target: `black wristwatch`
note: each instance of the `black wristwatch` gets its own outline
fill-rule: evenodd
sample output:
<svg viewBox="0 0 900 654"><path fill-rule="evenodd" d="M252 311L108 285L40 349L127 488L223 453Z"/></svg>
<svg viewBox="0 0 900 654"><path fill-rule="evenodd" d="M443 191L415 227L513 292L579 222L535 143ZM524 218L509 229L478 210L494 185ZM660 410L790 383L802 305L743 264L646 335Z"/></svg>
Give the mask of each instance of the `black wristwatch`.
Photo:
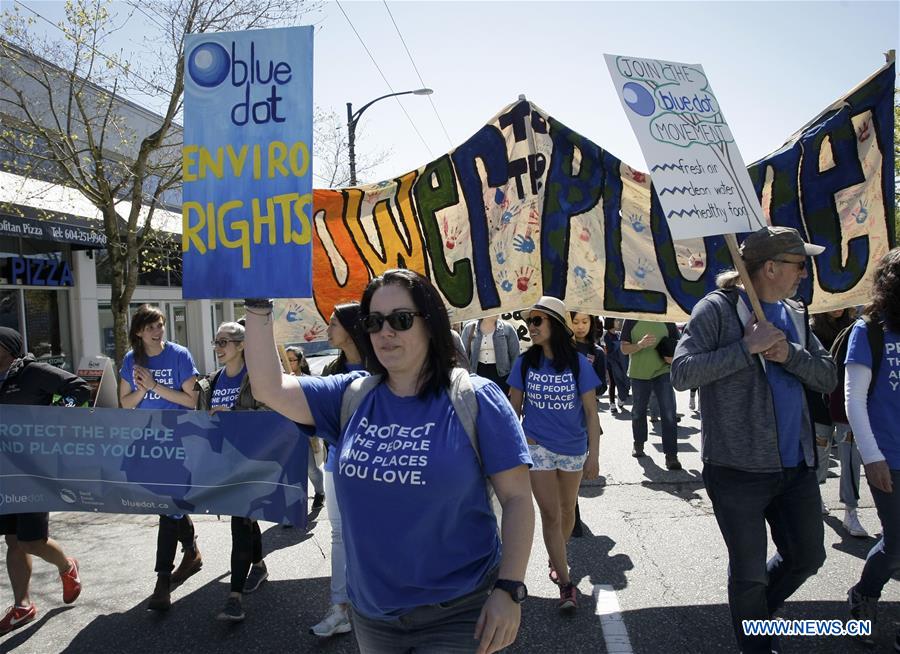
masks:
<svg viewBox="0 0 900 654"><path fill-rule="evenodd" d="M495 583L494 588L502 590L509 594L512 599L516 604L521 603L527 598L528 594L526 585L522 582L502 579L498 579Z"/></svg>

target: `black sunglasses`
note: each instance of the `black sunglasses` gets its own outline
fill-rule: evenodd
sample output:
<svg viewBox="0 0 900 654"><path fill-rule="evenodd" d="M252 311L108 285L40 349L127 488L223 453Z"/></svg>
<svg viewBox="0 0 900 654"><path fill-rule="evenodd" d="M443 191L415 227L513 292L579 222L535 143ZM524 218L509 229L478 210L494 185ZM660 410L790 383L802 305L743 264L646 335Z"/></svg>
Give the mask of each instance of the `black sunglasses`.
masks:
<svg viewBox="0 0 900 654"><path fill-rule="evenodd" d="M543 316L535 316L533 317L529 317L524 320L527 325L532 325L539 328L543 322Z"/></svg>
<svg viewBox="0 0 900 654"><path fill-rule="evenodd" d="M210 343L215 346L223 348L227 346L228 343L233 342L241 342L240 340L230 339L215 339Z"/></svg>
<svg viewBox="0 0 900 654"><path fill-rule="evenodd" d="M804 269L806 265L806 260L797 261L782 259L773 259L773 261L794 265L798 271Z"/></svg>
<svg viewBox="0 0 900 654"><path fill-rule="evenodd" d="M424 316L421 312L405 310L397 310L387 315L383 315L379 313L371 313L361 318L360 324L365 332L371 334L380 332L386 320L392 329L398 331L408 331L413 325L415 316Z"/></svg>

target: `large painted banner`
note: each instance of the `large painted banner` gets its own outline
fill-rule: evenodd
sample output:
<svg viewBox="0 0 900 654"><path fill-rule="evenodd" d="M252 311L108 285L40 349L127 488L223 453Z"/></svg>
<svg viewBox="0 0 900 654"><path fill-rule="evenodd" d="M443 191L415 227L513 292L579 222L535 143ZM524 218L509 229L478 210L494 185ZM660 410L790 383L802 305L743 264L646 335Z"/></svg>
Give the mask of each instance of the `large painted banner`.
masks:
<svg viewBox="0 0 900 654"><path fill-rule="evenodd" d="M733 266L722 235L674 241L650 176L631 167L525 100L509 106L458 148L419 169L373 186L315 192L314 299L276 302L276 334L281 343L321 340L334 303L359 298L370 277L402 265L428 275L443 295L454 321L526 308L544 294L562 297L569 308L601 315L684 322L695 303L714 288L716 273ZM875 262L890 248L893 217L893 90L895 75L893 62L835 103L791 138L780 150L748 167L750 178L768 222L797 228L809 242L825 246L799 292L814 313L867 302ZM598 117L619 113L598 108Z"/></svg>
<svg viewBox="0 0 900 654"><path fill-rule="evenodd" d="M86 409L0 405L0 514L42 511L71 511L156 514L205 513L240 516L304 526L307 522L307 438L295 424L273 412L220 412L212 416L202 411Z"/></svg>
<svg viewBox="0 0 900 654"><path fill-rule="evenodd" d="M313 26L226 33L207 33L187 36L185 46L184 144L182 154L183 198L183 294L185 298L309 297L311 293L312 183L312 98Z"/></svg>

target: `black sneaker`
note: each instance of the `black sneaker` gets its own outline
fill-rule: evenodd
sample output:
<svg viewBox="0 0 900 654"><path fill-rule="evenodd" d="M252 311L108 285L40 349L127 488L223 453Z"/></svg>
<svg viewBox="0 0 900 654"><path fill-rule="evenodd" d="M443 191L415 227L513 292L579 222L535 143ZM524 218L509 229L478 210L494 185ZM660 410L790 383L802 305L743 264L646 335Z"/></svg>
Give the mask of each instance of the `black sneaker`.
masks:
<svg viewBox="0 0 900 654"><path fill-rule="evenodd" d="M264 561L259 565L253 565L245 582L244 593L251 593L259 589L260 585L268 579L268 572Z"/></svg>
<svg viewBox="0 0 900 654"><path fill-rule="evenodd" d="M222 611L218 614L217 619L221 621L239 622L245 620L245 614L242 608L242 603L239 597L229 596Z"/></svg>
<svg viewBox="0 0 900 654"><path fill-rule="evenodd" d="M848 600L850 617L857 620L869 620L871 628L869 635L860 635L856 637L858 641L866 645L871 646L875 644L875 635L877 612L877 605L878 599L862 595L858 592L855 586L848 591Z"/></svg>
<svg viewBox="0 0 900 654"><path fill-rule="evenodd" d="M644 447L642 443L635 443L633 447L632 453L632 457L637 458L646 456L644 451Z"/></svg>
<svg viewBox="0 0 900 654"><path fill-rule="evenodd" d="M682 466L677 456L678 455L666 455L665 459L666 461L666 468L671 471L682 470Z"/></svg>
<svg viewBox="0 0 900 654"><path fill-rule="evenodd" d="M312 505L311 510L313 511L320 510L324 507L325 499L325 495L317 493L314 496Z"/></svg>

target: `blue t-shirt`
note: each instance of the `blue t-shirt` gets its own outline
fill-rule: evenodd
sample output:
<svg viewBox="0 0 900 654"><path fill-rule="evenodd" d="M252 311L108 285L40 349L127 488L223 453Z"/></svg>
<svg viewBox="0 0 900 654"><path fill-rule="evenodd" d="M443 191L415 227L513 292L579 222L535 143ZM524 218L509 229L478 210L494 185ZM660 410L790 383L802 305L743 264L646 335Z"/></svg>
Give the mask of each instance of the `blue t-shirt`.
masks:
<svg viewBox="0 0 900 654"><path fill-rule="evenodd" d="M161 385L167 386L176 390L181 390L182 386L190 377L198 375L192 356L186 348L178 344L166 341L164 345L164 349L159 355L148 357L146 368L152 371L155 380ZM164 399L150 390L135 408L148 409L184 409L184 407ZM133 378L134 360L133 351L129 351L124 358L120 374L121 378L129 383L133 391L138 390Z"/></svg>
<svg viewBox="0 0 900 654"><path fill-rule="evenodd" d="M341 512L345 547L348 593L355 610L375 620L402 615L414 608L454 599L474 591L500 562L500 543L496 520L489 503L482 471L462 423L456 418L448 394L398 398L383 382L368 394L341 434L339 425L342 395L349 382L365 373L356 372L331 376L298 378L312 411L317 433L336 446L337 471L334 479ZM524 437L510 403L495 384L477 376L471 377L478 401L477 427L484 474L489 475L532 463Z"/></svg>
<svg viewBox="0 0 900 654"><path fill-rule="evenodd" d="M524 355L520 355L513 364L507 383L512 387L524 392L523 411L523 428L526 435L548 450L562 455L579 456L588 452L587 428L581 396L583 392L592 391L601 383L598 376L584 355L579 354L579 377L576 384L573 372L568 368L559 374L542 354L539 368L528 368L525 383L526 389L522 388L522 369Z"/></svg>
<svg viewBox="0 0 900 654"><path fill-rule="evenodd" d="M797 467L804 459L801 442L801 434L803 430L802 413L805 395L803 385L797 377L786 371L782 365L771 361L765 361L766 376L772 393L779 447L783 467ZM780 302L773 303L761 302L766 319L785 333L789 342L799 344L799 335L785 305Z"/></svg>
<svg viewBox="0 0 900 654"><path fill-rule="evenodd" d="M337 453L334 447L328 448L325 462L323 467L324 471L332 473L336 472L336 467ZM363 371L365 367L361 364L346 363L344 367L346 372Z"/></svg>
<svg viewBox="0 0 900 654"><path fill-rule="evenodd" d="M236 402L239 394L241 385L246 374L246 366L244 366L235 377L229 377L224 369L218 376L212 392L210 407L216 407L220 406L232 408Z"/></svg>
<svg viewBox="0 0 900 654"><path fill-rule="evenodd" d="M870 423L877 444L891 470L900 470L900 333L888 329L884 330L884 348L873 392L868 398L867 406ZM849 338L846 363L858 363L872 369L872 355L867 332L868 327L864 321L858 320L854 325Z"/></svg>

